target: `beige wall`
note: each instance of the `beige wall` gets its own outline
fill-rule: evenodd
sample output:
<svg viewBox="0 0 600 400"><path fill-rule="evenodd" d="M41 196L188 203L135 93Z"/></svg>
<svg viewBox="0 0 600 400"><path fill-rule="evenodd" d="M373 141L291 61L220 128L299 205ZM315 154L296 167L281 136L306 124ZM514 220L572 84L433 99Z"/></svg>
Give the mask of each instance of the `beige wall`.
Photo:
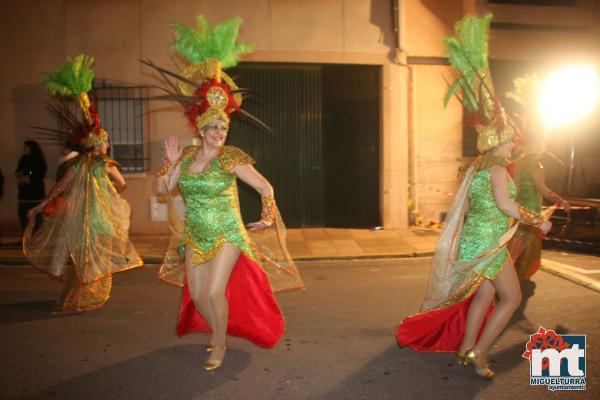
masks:
<svg viewBox="0 0 600 400"><path fill-rule="evenodd" d="M42 105L46 97L40 85L40 72L52 70L67 57L84 51L95 56L97 77L135 84L157 83L148 71L138 62L138 58L149 58L161 65L171 65L168 49L173 37L168 23L174 21L190 25L195 24L195 15L202 13L212 21L240 15L245 21L241 33L241 40L255 43L256 52L247 57L247 61L266 61L375 64L383 66L382 93L382 200L384 224L388 227L407 226L406 201L407 172L406 159L406 136L402 129L402 116L398 111L404 108L402 88L404 68L390 62L390 54L394 54L391 27L391 3L386 0L304 0L300 1L280 0L212 0L31 0L25 1L9 0L0 4L1 53L12 56L5 64L10 74L4 75L0 87L0 128L5 139L0 164L7 179L7 191L0 210L0 219L4 231L16 232L16 184L12 176L20 151L20 142L25 138L28 124L51 125ZM153 193L153 179L150 173L126 176L129 185L123 194L132 206L132 233L145 234L166 232L165 223L150 222L149 198ZM158 169L160 162L160 141L174 131L191 141L192 135L179 111L174 108L164 110L165 105L151 104L155 111L148 116L146 133L151 143L152 170ZM46 152L51 177L55 168L56 150Z"/></svg>
<svg viewBox="0 0 600 400"><path fill-rule="evenodd" d="M409 60L407 92L408 112L407 118L408 122L407 133L409 144L409 196L412 198L416 213L428 220L439 221L442 213L448 209L450 197L445 193L454 192L458 184L457 175L458 168L466 162L462 158L462 110L459 103L453 100L446 109L442 100L447 86L444 77L450 78L450 69L436 60L444 56L443 38L452 34L452 24L463 16L463 4L459 1L426 0L405 2L405 37L403 47Z"/></svg>
<svg viewBox="0 0 600 400"><path fill-rule="evenodd" d="M413 137L411 149L411 194L417 211L427 219L437 221L441 220L440 213L447 211L451 197L447 193L453 193L458 186L457 173L459 167L466 163L462 158L462 108L459 102L453 99L445 109L443 104L442 97L446 89L446 81L442 78L449 75L448 67L437 65L416 65L411 67L411 79L410 84L413 88L412 107L413 118L410 129L410 133Z"/></svg>
<svg viewBox="0 0 600 400"><path fill-rule="evenodd" d="M442 41L444 38L452 33L452 27L455 21L459 20L463 14L463 7L461 1L451 0L425 0L413 1L409 0L404 2L404 18L403 22L405 26L403 30L405 35L403 42L403 47L409 56L433 57L438 56L443 56L444 52Z"/></svg>

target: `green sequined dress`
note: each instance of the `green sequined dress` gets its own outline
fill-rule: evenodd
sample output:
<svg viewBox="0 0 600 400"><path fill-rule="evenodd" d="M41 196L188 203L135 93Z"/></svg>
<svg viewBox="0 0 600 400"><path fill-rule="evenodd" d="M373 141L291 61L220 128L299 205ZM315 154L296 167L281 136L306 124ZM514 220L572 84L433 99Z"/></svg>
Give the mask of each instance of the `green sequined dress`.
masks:
<svg viewBox="0 0 600 400"><path fill-rule="evenodd" d="M496 243L508 231L510 217L498 208L492 191L491 172L491 166L484 165L482 169L475 173L468 195L469 201L469 209L461 235L458 257L459 262L472 259L484 252L492 243ZM492 279L500 272L508 254L507 248L501 249L493 260L478 264L473 268L480 269L486 279ZM510 197L514 199L516 195L516 187L511 178L508 184Z"/></svg>
<svg viewBox="0 0 600 400"><path fill-rule="evenodd" d="M256 253L246 230L240 213L237 184L237 177L232 171L235 166L255 163L251 157L238 148L231 146L224 146L217 157L212 160L206 171L199 173L188 171L195 159L200 147L195 146L186 150L181 163L181 171L179 181L179 189L185 201L186 206L184 243L192 245L193 249L192 261L195 266L209 261L218 253L225 242L232 244L253 259L258 262Z"/></svg>
<svg viewBox="0 0 600 400"><path fill-rule="evenodd" d="M253 159L241 150L232 146L224 146L203 172L197 173L189 170L201 148L194 146L184 150L181 160L181 169L178 185L185 204L185 215L180 225L181 213L175 213L171 226L173 233L177 232L174 244L192 246L191 264L196 267L209 261L218 254L224 244L229 243L241 251L227 284L226 297L229 306L227 334L244 338L261 347L271 348L280 341L285 331L285 321L274 295L274 290L303 289L303 283L285 245L285 228L277 210L275 223L268 228L250 234L245 228L240 211L236 181L237 177L233 171L236 166L255 163ZM195 306L186 279L185 260L172 257L173 251L168 250L158 276L170 283L184 286L177 331L179 335L197 332L212 333L211 327Z"/></svg>

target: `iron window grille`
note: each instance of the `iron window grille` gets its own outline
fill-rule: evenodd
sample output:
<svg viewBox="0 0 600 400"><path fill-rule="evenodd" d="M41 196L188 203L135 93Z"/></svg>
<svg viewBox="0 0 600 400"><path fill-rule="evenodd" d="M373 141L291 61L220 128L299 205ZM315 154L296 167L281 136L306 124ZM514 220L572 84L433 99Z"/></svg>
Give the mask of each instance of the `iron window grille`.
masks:
<svg viewBox="0 0 600 400"><path fill-rule="evenodd" d="M130 173L137 173L146 171L150 169L149 148L149 141L145 136L146 128L144 130L148 108L149 87L140 86L125 86L103 81L94 81L93 93L102 125L110 135L110 154L120 165L123 172Z"/></svg>

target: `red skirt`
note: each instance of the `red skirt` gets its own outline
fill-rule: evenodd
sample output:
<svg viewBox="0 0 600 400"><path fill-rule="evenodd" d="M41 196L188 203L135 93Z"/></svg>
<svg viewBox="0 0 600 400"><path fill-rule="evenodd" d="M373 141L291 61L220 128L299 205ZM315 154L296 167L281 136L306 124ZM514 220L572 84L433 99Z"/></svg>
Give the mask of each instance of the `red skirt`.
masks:
<svg viewBox="0 0 600 400"><path fill-rule="evenodd" d="M266 275L262 268L253 260L245 254L241 252L230 277L226 291L226 297L229 307L229 314L227 334L246 339L260 347L267 348L273 348L281 339L285 330L285 322ZM212 333L211 328L196 308L192 300L186 283L184 287L180 315L177 327L177 334L181 336L188 333Z"/></svg>
<svg viewBox="0 0 600 400"><path fill-rule="evenodd" d="M454 352L458 350L464 336L468 311L472 301L476 293L476 291L463 301L444 307L435 309L407 317L401 323L396 330L396 340L401 347L408 346L414 350L424 352ZM486 314L484 321L477 337L479 337L493 309L494 306L493 301Z"/></svg>

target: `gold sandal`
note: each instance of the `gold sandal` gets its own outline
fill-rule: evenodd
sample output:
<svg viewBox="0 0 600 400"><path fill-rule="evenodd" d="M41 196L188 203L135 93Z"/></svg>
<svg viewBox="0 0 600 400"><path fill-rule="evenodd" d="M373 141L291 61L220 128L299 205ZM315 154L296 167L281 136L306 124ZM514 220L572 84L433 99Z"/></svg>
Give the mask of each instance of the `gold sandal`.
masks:
<svg viewBox="0 0 600 400"><path fill-rule="evenodd" d="M223 359L219 360L208 360L204 363L203 367L205 371L212 371L217 369L221 367L223 362ZM228 350L226 346L221 346L213 345L211 351L211 352L217 349L223 349L224 351Z"/></svg>
<svg viewBox="0 0 600 400"><path fill-rule="evenodd" d="M456 362L460 365L464 366L468 365L468 363L465 358L465 356L466 352L455 351Z"/></svg>
<svg viewBox="0 0 600 400"><path fill-rule="evenodd" d="M465 354L464 360L466 364L471 363L474 367L477 374L482 377L486 379L491 379L496 375L489 367L489 363L488 365L487 361L484 367L480 368L476 366L474 360L477 358L482 356L485 357L485 356L481 351L474 349L469 349Z"/></svg>

